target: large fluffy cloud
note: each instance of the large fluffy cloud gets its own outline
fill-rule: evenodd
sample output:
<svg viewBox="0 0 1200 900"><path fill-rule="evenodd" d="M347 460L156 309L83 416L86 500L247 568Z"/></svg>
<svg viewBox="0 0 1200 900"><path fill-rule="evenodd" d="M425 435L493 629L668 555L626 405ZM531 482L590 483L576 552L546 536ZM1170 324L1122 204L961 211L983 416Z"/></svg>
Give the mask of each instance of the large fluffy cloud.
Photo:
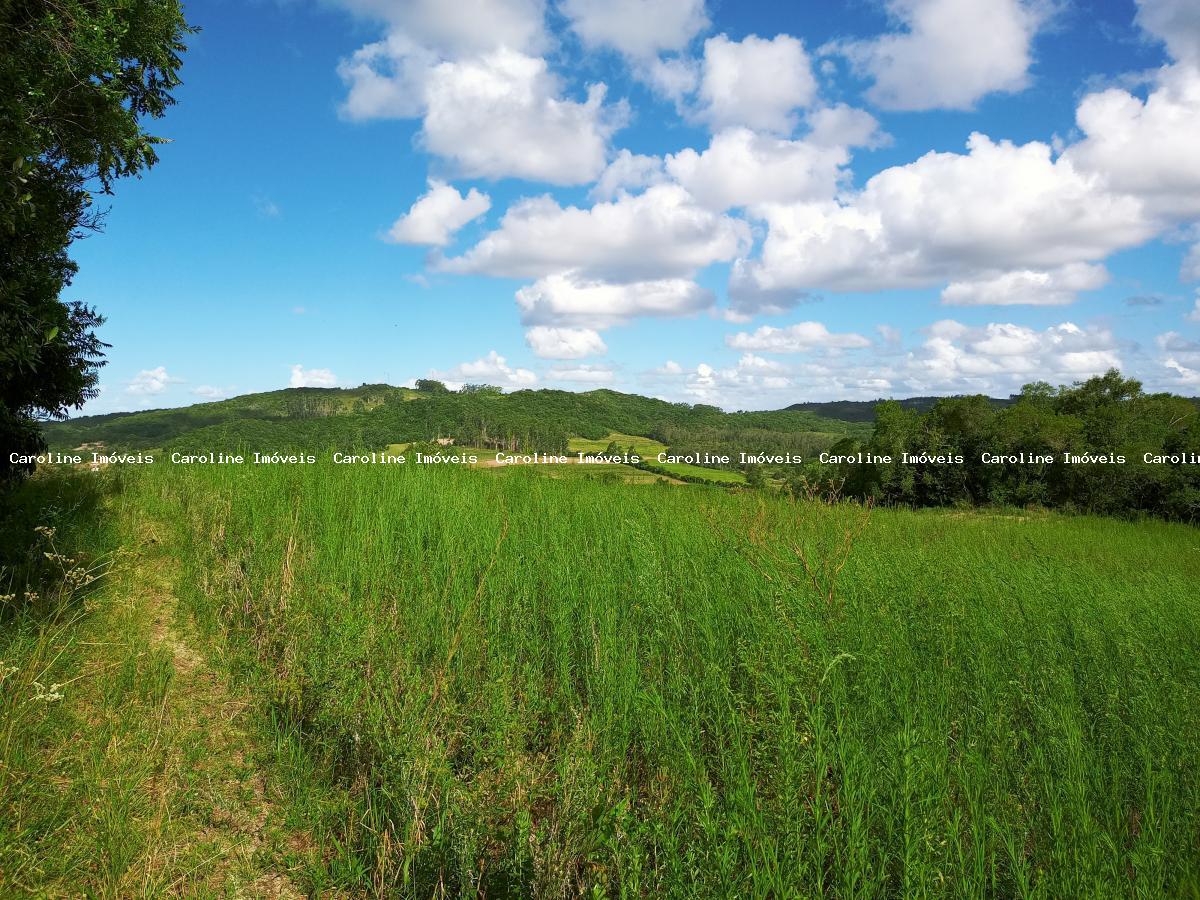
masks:
<svg viewBox="0 0 1200 900"><path fill-rule="evenodd" d="M567 16L571 27L589 47L608 47L636 60L652 58L661 53L681 50L708 25L704 0L563 0L559 8Z"/></svg>
<svg viewBox="0 0 1200 900"><path fill-rule="evenodd" d="M583 278L574 273L547 276L517 291L516 298L524 323L532 325L562 325L593 329L606 328L642 316L673 317L693 314L712 308L715 300L711 292L687 279L676 278L618 284Z"/></svg>
<svg viewBox="0 0 1200 900"><path fill-rule="evenodd" d="M727 344L736 349L775 353L798 353L816 350L838 350L871 347L871 341L861 335L853 333L833 333L821 322L807 321L780 328L765 325L752 332L741 332L727 337Z"/></svg>
<svg viewBox="0 0 1200 900"><path fill-rule="evenodd" d="M846 177L845 165L849 162L849 154L844 147L819 145L805 140L788 140L757 133L743 127L734 127L714 135L708 148L701 153L688 148L666 158L665 170L689 191L702 205L717 211L769 202L785 203L804 200L833 198L840 181Z"/></svg>
<svg viewBox="0 0 1200 900"><path fill-rule="evenodd" d="M758 130L789 134L797 122L796 111L811 104L816 99L817 85L811 69L811 61L801 41L793 37L781 34L769 40L752 35L737 43L722 34L705 41L702 75L699 87L700 116L716 129L739 125Z"/></svg>
<svg viewBox="0 0 1200 900"><path fill-rule="evenodd" d="M868 93L869 99L886 109L921 110L938 108L967 109L988 93L1018 91L1027 86L1033 36L1045 19L1051 4L1034 0L888 0L888 9L902 25L904 30L866 41L840 43L834 47L874 82Z"/></svg>
<svg viewBox="0 0 1200 900"><path fill-rule="evenodd" d="M810 129L803 138L794 140L757 132L743 126L732 126L714 134L703 152L689 147L664 158L638 155L622 150L603 172L592 193L597 198L610 199L625 191L634 191L672 180L685 188L700 204L717 212L769 202L782 203L816 199L831 199L849 177L850 148L861 146L876 147L890 140L870 113L839 104L810 110L805 117Z"/></svg>
<svg viewBox="0 0 1200 900"><path fill-rule="evenodd" d="M689 276L713 262L731 260L749 247L749 229L746 223L700 207L686 190L676 184L661 184L635 196L623 195L614 201L597 203L590 208L564 207L548 196L520 201L506 212L499 226L463 255L441 263L447 271L489 274L506 277L536 278L572 270L588 278L624 282Z"/></svg>
<svg viewBox="0 0 1200 900"><path fill-rule="evenodd" d="M1032 379L1061 383L1088 377L1122 365L1116 337L1106 328L1083 328L1069 321L1042 330L1011 323L993 323L980 328L973 328L952 320L944 320L929 327L927 340L921 349L910 356L907 366L907 382L911 387L942 392L952 389L998 392L1015 389Z"/></svg>
<svg viewBox="0 0 1200 900"><path fill-rule="evenodd" d="M765 205L763 213L770 229L759 260L740 262L734 274L734 290L745 296L776 296L781 291L819 288L846 291L926 286L944 280L993 279L1014 270L1042 273L1070 264L1101 259L1115 250L1141 243L1154 235L1157 226L1147 218L1140 198L1108 192L1098 173L1081 171L1066 157L1055 158L1049 145L1033 142L1020 146L975 134L968 140L968 154L931 153L910 164L887 169L870 179L861 193L847 201Z"/></svg>
<svg viewBox="0 0 1200 900"><path fill-rule="evenodd" d="M170 384L180 382L183 380L169 375L164 366L159 366L153 369L142 370L132 379L128 383L125 389L126 393L138 396L149 396L161 394L166 391Z"/></svg>
<svg viewBox="0 0 1200 900"><path fill-rule="evenodd" d="M441 63L432 69L426 88L427 109L421 138L429 151L455 162L464 176L494 178L510 176L562 185L588 183L605 168L608 137L620 121L603 108L604 85L591 85L584 103L560 98L559 80L549 72L544 60L502 48L479 59Z"/></svg>
<svg viewBox="0 0 1200 900"><path fill-rule="evenodd" d="M485 383L507 388L529 387L538 381L536 373L524 368L510 366L505 357L493 350L484 357L460 364L451 369L443 371L430 370L430 377L446 382L451 388L456 389L467 383Z"/></svg>
<svg viewBox="0 0 1200 900"><path fill-rule="evenodd" d="M357 14L383 21L396 33L408 35L414 40L445 55L458 55L492 50L501 47L540 50L547 40L544 24L546 0L456 0L452 4L441 0L332 0Z"/></svg>
<svg viewBox="0 0 1200 900"><path fill-rule="evenodd" d="M474 57L505 48L535 54L549 43L544 26L545 0L463 0L450 5L440 0L332 0L354 12L384 22L388 32L383 39L366 44L341 63L338 71L349 90L341 111L352 120L398 117L420 117L425 107L425 92L429 73L440 61Z"/></svg>
<svg viewBox="0 0 1200 900"><path fill-rule="evenodd" d="M553 327L540 325L529 328L526 332L526 343L539 358L556 359L577 359L589 356L601 355L607 352L607 347L597 330L588 328Z"/></svg>
<svg viewBox="0 0 1200 900"><path fill-rule="evenodd" d="M1076 298L1077 292L1097 289L1105 285L1110 278L1104 266L1074 263L1048 271L1017 270L971 280L951 282L942 292L942 301L949 305L1032 305L1049 306L1071 304Z"/></svg>
<svg viewBox="0 0 1200 900"><path fill-rule="evenodd" d="M367 44L341 63L338 71L349 89L341 110L353 120L395 117L424 119L420 138L427 150L453 163L462 176L490 178L516 177L559 185L583 184L592 181L605 167L609 136L623 121L623 107L605 107L605 85L592 84L582 100L566 96L561 82L537 53L546 43L543 2L536 0L470 0L466 3L445 4L431 0L397 3L380 0L348 0L347 6L385 20L391 29L384 39Z"/></svg>
<svg viewBox="0 0 1200 900"><path fill-rule="evenodd" d="M663 160L659 157L631 153L628 149L622 149L608 165L591 190L590 197L601 200L613 200L624 192L634 192L656 184L660 184L668 180L663 165Z"/></svg>
<svg viewBox="0 0 1200 900"><path fill-rule="evenodd" d="M1200 71L1187 65L1164 68L1155 87L1145 101L1117 87L1085 96L1077 108L1076 121L1086 138L1066 149L1062 157L1081 171L1098 174L1107 190L1143 199L1149 214L1172 221L1200 217Z"/></svg>
<svg viewBox="0 0 1200 900"><path fill-rule="evenodd" d="M321 368L305 369L301 364L292 365L289 386L293 388L304 387L334 387L337 383L337 378L331 370Z"/></svg>
<svg viewBox="0 0 1200 900"><path fill-rule="evenodd" d="M1136 0L1138 10L1136 21L1147 32L1165 43L1169 52L1174 59L1195 66L1200 64L1200 5L1192 0Z"/></svg>
<svg viewBox="0 0 1200 900"><path fill-rule="evenodd" d="M1200 134L1200 71L1177 64L1161 71L1144 101L1119 88L1090 94L1079 104L1077 120L1084 137L1059 153L1041 141L1018 145L974 133L965 153L929 153L914 162L880 171L855 195L827 201L764 204L760 211L770 227L759 259L737 263L730 289L740 310L777 306L794 292L818 289L848 291L927 286L951 281L942 296L947 303L1069 303L1075 292L1099 287L1106 278L1097 263L1114 252L1141 244L1200 217Z"/></svg>
<svg viewBox="0 0 1200 900"><path fill-rule="evenodd" d="M397 243L439 246L445 246L460 228L486 213L491 204L488 196L473 188L465 195L446 183L431 178L428 191L417 200L406 214L397 219L388 233L388 239Z"/></svg>
<svg viewBox="0 0 1200 900"><path fill-rule="evenodd" d="M797 392L789 370L747 353L735 365L719 368L704 362L688 369L671 360L652 372L643 373L641 380L644 388L665 397L719 405L728 408L772 408L792 402Z"/></svg>
<svg viewBox="0 0 1200 900"><path fill-rule="evenodd" d="M724 367L702 363L692 367L673 362L641 375L643 388L666 398L699 400L731 408L771 408L804 399L863 399L924 394L982 393L1003 397L1038 379L1062 384L1096 375L1123 362L1120 343L1108 327L1064 322L1041 329L1012 323L991 323L977 327L946 319L924 329L921 342L907 350L897 341L873 345L869 351L829 348L822 335L828 331L821 323L799 323L799 338L794 344L783 341L790 329L770 329L732 338L726 343L745 351L736 364ZM1168 357L1160 361L1177 384L1199 365L1195 343L1170 333L1159 338L1159 347ZM764 358L757 353L819 350L822 346L837 352L811 352L799 357Z"/></svg>

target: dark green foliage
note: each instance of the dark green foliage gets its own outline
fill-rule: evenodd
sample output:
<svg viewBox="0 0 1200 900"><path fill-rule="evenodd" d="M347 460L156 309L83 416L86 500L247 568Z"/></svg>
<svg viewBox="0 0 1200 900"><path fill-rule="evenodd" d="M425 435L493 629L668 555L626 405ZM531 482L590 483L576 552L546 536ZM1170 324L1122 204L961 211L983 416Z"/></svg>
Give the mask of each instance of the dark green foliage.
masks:
<svg viewBox="0 0 1200 900"><path fill-rule="evenodd" d="M733 444L767 450L830 442L837 434L855 434L865 438L870 429L796 412L726 413L712 406L673 403L604 390L581 393L545 390L500 394L489 391L448 392L426 386L417 391L378 384L351 389L296 389L252 395L185 408L76 419L46 426L47 438L55 448L72 448L88 442L102 442L111 448L142 449L157 447L199 451L244 448L273 450L380 449L390 444L450 437L459 445L522 451L565 452L570 434L597 440L613 433L662 436L665 442L686 442L688 449L715 450Z"/></svg>
<svg viewBox="0 0 1200 900"><path fill-rule="evenodd" d="M100 216L92 207L92 191L110 192L115 180L139 173L156 162L155 146L162 141L141 129L142 119L160 117L171 103L187 27L177 0L11 0L0 3L0 405L0 446L35 453L42 445L33 421L60 417L96 394L97 371L104 346L93 333L102 320L89 306L60 300L77 269L66 253L70 242L81 233L99 226ZM0 482L19 475L5 455L0 461Z"/></svg>
<svg viewBox="0 0 1200 900"><path fill-rule="evenodd" d="M796 403L786 408L790 410L808 412L821 416L851 422L869 423L874 420L877 406L884 401L880 399L871 401L833 401ZM895 401L903 408L920 412L926 412L944 398L935 396L918 396ZM1014 398L1003 399L988 397L987 402L996 408L1003 408L1014 403Z"/></svg>
<svg viewBox="0 0 1200 900"><path fill-rule="evenodd" d="M1200 518L1200 464L1145 462L1145 455L1200 454L1200 410L1194 401L1168 394L1145 394L1140 383L1114 371L1068 387L1054 388L1042 382L1028 385L1010 406L998 409L987 397L948 398L939 401L922 414L890 401L878 405L875 435L866 443L844 442L832 451L840 454L860 451L891 457L891 461L841 467L848 494L873 497L888 503L918 506L973 504L1043 505L1116 515L1146 513L1186 520ZM962 463L902 463L904 454L961 457ZM1121 457L1123 462L1068 463L1063 454ZM1025 461L985 464L982 454L1025 457ZM1031 456L1050 458L1045 462L1028 462Z"/></svg>

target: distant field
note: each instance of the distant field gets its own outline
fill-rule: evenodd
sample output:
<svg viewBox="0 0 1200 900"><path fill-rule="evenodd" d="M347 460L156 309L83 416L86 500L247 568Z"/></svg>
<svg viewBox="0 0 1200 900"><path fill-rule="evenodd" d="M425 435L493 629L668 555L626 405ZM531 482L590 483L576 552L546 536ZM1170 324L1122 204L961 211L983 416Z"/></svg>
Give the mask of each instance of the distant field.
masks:
<svg viewBox="0 0 1200 900"><path fill-rule="evenodd" d="M179 567L176 585L186 611L254 699L268 748L267 785L312 848L301 876L305 891L526 896L1191 896L1200 884L1200 531L1184 526L1063 517L875 510L794 502L761 493L666 489L539 475L533 466L480 471L414 467L333 470L322 464L292 468L160 467L121 476L120 503Z"/></svg>
<svg viewBox="0 0 1200 900"><path fill-rule="evenodd" d="M569 463L541 465L533 468L534 472L551 477L571 479L611 479L633 484L651 484L663 481L673 484L683 484L684 482L664 476L640 470L628 465L620 464L598 463L582 464Z"/></svg>
<svg viewBox="0 0 1200 900"><path fill-rule="evenodd" d="M701 479L719 484L738 485L747 483L745 477L741 472L704 467L683 463L659 463L656 458L658 454L669 450L666 445L646 437L617 433L613 433L601 439L591 440L580 438L571 438L569 444L570 452L601 453L614 441L624 452L630 447L654 468L661 469L671 475ZM656 473L644 473L652 477Z"/></svg>
<svg viewBox="0 0 1200 900"><path fill-rule="evenodd" d="M644 457L652 457L668 449L666 445L647 437L618 433L614 432L603 438L594 440L578 437L571 437L568 444L570 452L600 453L606 450L610 443L615 441L624 453L631 445L635 452Z"/></svg>
<svg viewBox="0 0 1200 900"><path fill-rule="evenodd" d="M657 462L653 457L648 461L655 467L677 475L695 477L722 484L737 485L746 483L746 478L742 473L730 470L718 469L683 463Z"/></svg>

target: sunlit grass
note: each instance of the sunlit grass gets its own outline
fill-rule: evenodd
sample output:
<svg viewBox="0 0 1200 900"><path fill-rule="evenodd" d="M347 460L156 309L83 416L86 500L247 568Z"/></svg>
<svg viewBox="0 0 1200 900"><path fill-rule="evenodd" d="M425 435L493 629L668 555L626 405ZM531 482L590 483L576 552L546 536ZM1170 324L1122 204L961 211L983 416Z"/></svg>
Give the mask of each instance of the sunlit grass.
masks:
<svg viewBox="0 0 1200 900"><path fill-rule="evenodd" d="M292 469L202 468L148 471L139 486L148 517L173 522L192 613L213 637L229 640L269 719L291 802L329 854L310 874L312 890L338 885L423 896L441 890L521 896L582 892L701 896L1167 896L1196 891L1200 868L1200 531L1188 527L1053 516L1022 518L910 512L795 503L772 496L540 477L527 466L489 472L412 466L343 471L319 464Z"/></svg>
<svg viewBox="0 0 1200 900"><path fill-rule="evenodd" d="M573 437L569 439L568 446L571 453L603 453L614 441L623 452L632 447L635 453L640 454L645 458L654 456L668 449L666 445L647 437L613 432L603 438L594 440L580 437Z"/></svg>

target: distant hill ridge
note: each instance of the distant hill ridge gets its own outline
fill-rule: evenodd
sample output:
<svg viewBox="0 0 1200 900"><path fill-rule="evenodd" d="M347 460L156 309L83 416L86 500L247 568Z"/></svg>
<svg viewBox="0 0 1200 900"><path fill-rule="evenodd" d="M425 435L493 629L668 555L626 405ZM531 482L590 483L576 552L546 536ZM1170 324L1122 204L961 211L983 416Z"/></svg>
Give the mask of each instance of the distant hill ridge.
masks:
<svg viewBox="0 0 1200 900"><path fill-rule="evenodd" d="M676 403L604 389L579 393L545 389L505 393L485 385L452 392L435 382L422 382L422 390L378 384L347 388L291 388L181 407L83 417L46 424L44 433L52 449L65 449L98 442L110 448L203 450L254 446L268 450L370 447L448 437L461 444L512 449L560 450L570 436L598 439L616 433L656 437L670 443L701 435L723 442L737 435L755 438L754 445L779 446L789 443L783 436L808 435L805 445L831 444L843 436L866 436L870 431L869 420L841 421L804 409L726 412L712 405Z"/></svg>
<svg viewBox="0 0 1200 900"><path fill-rule="evenodd" d="M838 401L797 403L787 407L789 411L807 412L824 417L849 422L874 422L876 406L889 398L880 398L867 401ZM949 398L941 396L920 396L895 400L903 408L923 413L927 412L940 400ZM998 409L1005 408L1017 402L1015 396L1005 399L988 397L989 404Z"/></svg>

